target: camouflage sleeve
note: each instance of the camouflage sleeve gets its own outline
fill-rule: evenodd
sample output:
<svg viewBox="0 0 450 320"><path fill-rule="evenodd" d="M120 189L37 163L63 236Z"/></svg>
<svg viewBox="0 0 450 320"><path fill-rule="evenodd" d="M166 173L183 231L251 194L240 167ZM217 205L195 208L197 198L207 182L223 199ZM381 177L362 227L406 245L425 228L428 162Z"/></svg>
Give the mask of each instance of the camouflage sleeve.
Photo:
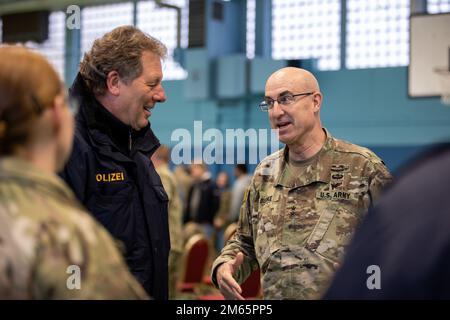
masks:
<svg viewBox="0 0 450 320"><path fill-rule="evenodd" d="M148 297L140 285L128 270L123 259L114 245L111 237L102 229L93 223L90 218L79 217L83 228L78 227L70 229L59 224L53 224L41 225L37 234L36 256L31 269L31 278L29 286L33 297L40 299L147 299Z"/></svg>
<svg viewBox="0 0 450 320"><path fill-rule="evenodd" d="M15 236L16 231L7 212L4 207L5 203L0 203L0 300L9 299L30 299L28 286L30 275L30 265L29 261L32 260L33 254L33 245L32 241L26 241L26 246L30 249L26 252L22 250L21 245L24 245L25 241L16 241ZM21 225L26 225L23 221Z"/></svg>
<svg viewBox="0 0 450 320"><path fill-rule="evenodd" d="M369 181L369 191L371 199L372 206L379 198L384 188L392 181L392 177L384 163L384 162L377 158L378 161L372 162L372 165L370 166Z"/></svg>
<svg viewBox="0 0 450 320"><path fill-rule="evenodd" d="M236 275L233 275L239 284L243 283L251 273L255 269L258 267L256 259L253 238L251 214L256 192L252 184L245 193L240 212L237 231L234 236L226 245L222 250L220 256L213 262L211 278L215 286L218 287L216 276L216 271L219 266L224 263L234 259L239 251L243 252L244 256L244 262L240 267Z"/></svg>

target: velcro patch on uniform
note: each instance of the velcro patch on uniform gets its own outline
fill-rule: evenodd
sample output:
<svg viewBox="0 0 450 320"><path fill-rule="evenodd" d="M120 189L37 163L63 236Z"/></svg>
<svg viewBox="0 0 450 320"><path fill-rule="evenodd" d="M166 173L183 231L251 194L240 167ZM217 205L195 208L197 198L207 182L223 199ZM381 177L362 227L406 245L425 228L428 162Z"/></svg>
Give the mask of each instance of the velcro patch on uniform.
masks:
<svg viewBox="0 0 450 320"><path fill-rule="evenodd" d="M116 172L114 173L100 173L96 174L96 181L99 182L107 182L105 183L113 182L124 181L124 173L122 172Z"/></svg>
<svg viewBox="0 0 450 320"><path fill-rule="evenodd" d="M336 172L349 172L349 165L345 164L333 164L331 167L331 171Z"/></svg>
<svg viewBox="0 0 450 320"><path fill-rule="evenodd" d="M316 198L320 199L333 200L352 200L355 198L353 194L354 193L347 192L343 190L329 191L324 190L326 191L317 191L316 194Z"/></svg>

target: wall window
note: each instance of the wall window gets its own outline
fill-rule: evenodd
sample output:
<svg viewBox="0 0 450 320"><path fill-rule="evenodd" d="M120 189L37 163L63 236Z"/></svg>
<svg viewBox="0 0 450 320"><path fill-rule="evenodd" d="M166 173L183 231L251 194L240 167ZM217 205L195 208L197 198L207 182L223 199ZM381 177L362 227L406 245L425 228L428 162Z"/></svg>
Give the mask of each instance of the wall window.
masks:
<svg viewBox="0 0 450 320"><path fill-rule="evenodd" d="M347 24L346 65L348 69L363 68L404 66L409 64L409 26L410 0L376 0L372 1L360 0L347 0Z"/></svg>
<svg viewBox="0 0 450 320"><path fill-rule="evenodd" d="M52 12L49 17L49 36L47 40L42 44L38 44L30 41L24 44L28 47L34 49L44 55L56 69L62 79L64 79L65 43L65 14L62 12ZM2 40L2 22L0 18L0 44Z"/></svg>
<svg viewBox="0 0 450 320"><path fill-rule="evenodd" d="M52 12L49 17L49 30L48 39L41 44L38 44L34 42L26 42L26 46L32 48L36 50L45 56L55 68L58 72L61 78L64 79L65 50L65 13L61 11L56 12Z"/></svg>
<svg viewBox="0 0 450 320"><path fill-rule="evenodd" d="M163 64L163 68L164 80L177 80L187 78L187 73L173 58L173 52L177 45L177 17L176 10L171 8L160 7L153 1L140 1L138 4L138 21L137 25L140 29L163 42L168 47L168 55ZM173 0L164 2L182 8L181 27L181 47L187 47L188 41L188 23L189 13L187 0Z"/></svg>
<svg viewBox="0 0 450 320"><path fill-rule="evenodd" d="M254 58L255 54L255 22L256 4L255 0L247 0L247 9L246 13L247 17L246 24L246 48L247 58L251 59Z"/></svg>
<svg viewBox="0 0 450 320"><path fill-rule="evenodd" d="M116 27L123 25L133 25L133 4L129 2L127 3L123 3L107 5L87 7L82 9L81 47L82 57L86 51L90 50L95 39L99 38Z"/></svg>
<svg viewBox="0 0 450 320"><path fill-rule="evenodd" d="M313 58L318 59L318 69L323 70L335 70L340 68L340 13L341 11L340 0L306 0L302 1L294 0L273 0L272 7L272 57L275 59L306 59Z"/></svg>
<svg viewBox="0 0 450 320"><path fill-rule="evenodd" d="M439 13L443 13L450 12L450 0L428 0L427 5L427 9L428 13L433 13L431 14Z"/></svg>

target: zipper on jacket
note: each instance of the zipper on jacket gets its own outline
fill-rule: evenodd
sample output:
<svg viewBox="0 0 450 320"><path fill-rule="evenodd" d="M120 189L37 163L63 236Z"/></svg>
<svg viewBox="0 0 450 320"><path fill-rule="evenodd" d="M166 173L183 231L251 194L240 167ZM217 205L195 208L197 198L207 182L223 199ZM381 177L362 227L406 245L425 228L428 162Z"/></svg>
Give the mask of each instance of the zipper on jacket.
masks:
<svg viewBox="0 0 450 320"><path fill-rule="evenodd" d="M129 130L129 152L131 152L132 146L132 138L131 127Z"/></svg>

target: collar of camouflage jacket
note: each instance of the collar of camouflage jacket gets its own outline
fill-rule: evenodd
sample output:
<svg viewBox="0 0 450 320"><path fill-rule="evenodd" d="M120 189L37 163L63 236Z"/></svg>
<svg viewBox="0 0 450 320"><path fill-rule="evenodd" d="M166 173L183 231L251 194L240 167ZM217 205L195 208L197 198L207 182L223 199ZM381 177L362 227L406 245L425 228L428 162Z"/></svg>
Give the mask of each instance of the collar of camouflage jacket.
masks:
<svg viewBox="0 0 450 320"><path fill-rule="evenodd" d="M61 198L65 201L72 201L76 198L73 193L61 178L55 174L51 174L43 171L28 161L17 157L5 157L0 160L0 183L8 181L8 180L25 186L30 186L41 192Z"/></svg>
<svg viewBox="0 0 450 320"><path fill-rule="evenodd" d="M306 163L302 176L295 177L288 183L282 181L283 172L286 170L287 161L286 161L289 150L290 149L286 146L278 153L279 157L276 162L276 166L278 166L278 170L276 170L275 179L277 185L289 188L295 188L305 186L315 182L319 182L330 183L330 170L333 163L333 158L335 146L334 139L328 131L327 129L323 128L326 134L326 140L321 150L314 157L313 161Z"/></svg>

